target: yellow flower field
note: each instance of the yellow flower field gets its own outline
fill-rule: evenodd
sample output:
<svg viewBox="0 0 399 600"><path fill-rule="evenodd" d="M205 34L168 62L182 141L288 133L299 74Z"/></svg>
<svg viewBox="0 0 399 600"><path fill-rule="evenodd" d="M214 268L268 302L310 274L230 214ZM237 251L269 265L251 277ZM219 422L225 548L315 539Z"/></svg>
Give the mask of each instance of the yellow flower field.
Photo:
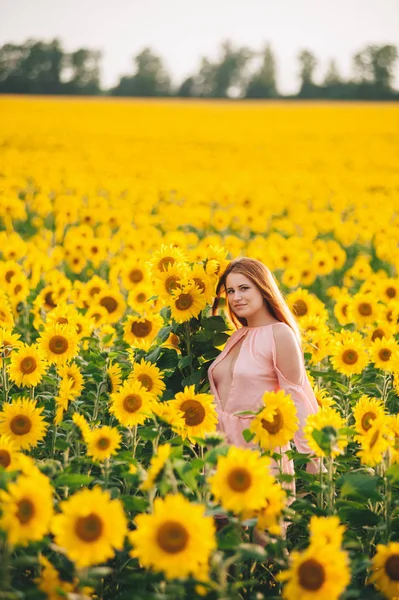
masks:
<svg viewBox="0 0 399 600"><path fill-rule="evenodd" d="M325 600L399 597L399 105L391 103L244 102L0 96L0 592L28 599L73 597L109 600L199 598L275 598ZM243 431L245 441L257 444L257 449L228 447L217 428L217 416L206 373L234 328L226 314L223 296L217 316L211 313L218 277L231 259L241 255L259 259L272 270L300 327L308 377L321 410L307 419L303 434L313 454L301 454L292 443L299 424L294 399L280 391L265 393L264 406ZM296 497L291 476L282 473L280 447L288 443L295 466Z"/></svg>

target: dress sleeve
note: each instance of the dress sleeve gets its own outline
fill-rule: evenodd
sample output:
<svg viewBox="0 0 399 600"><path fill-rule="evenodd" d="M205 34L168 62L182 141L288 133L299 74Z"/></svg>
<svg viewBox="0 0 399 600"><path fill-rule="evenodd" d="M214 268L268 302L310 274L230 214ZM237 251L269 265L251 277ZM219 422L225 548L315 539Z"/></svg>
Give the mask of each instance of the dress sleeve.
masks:
<svg viewBox="0 0 399 600"><path fill-rule="evenodd" d="M278 378L279 388L283 390L293 398L297 411L297 415L299 422L299 427L297 431L294 435L294 441L298 452L307 454L313 452L309 447L303 432L307 416L318 412L319 406L307 376L304 361L301 361L301 377L300 384L296 384L288 380L280 370L277 365L276 354L276 348L273 334L272 339L272 352L274 368ZM307 466L307 471L313 473L317 473L319 468L319 459L313 459Z"/></svg>

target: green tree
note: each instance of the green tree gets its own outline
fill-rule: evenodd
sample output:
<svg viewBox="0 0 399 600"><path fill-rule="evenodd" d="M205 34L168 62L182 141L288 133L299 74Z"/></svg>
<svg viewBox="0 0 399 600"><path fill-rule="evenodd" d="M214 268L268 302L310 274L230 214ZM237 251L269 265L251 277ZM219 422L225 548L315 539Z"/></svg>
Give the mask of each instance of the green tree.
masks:
<svg viewBox="0 0 399 600"><path fill-rule="evenodd" d="M300 88L298 96L303 97L314 97L318 95L317 92L318 88L313 80L314 75L314 71L317 65L317 60L313 53L306 49L299 52L298 58L300 65L300 69L299 73L301 82Z"/></svg>
<svg viewBox="0 0 399 600"><path fill-rule="evenodd" d="M276 80L276 61L271 46L267 45L261 53L262 59L261 68L252 75L249 81L244 95L249 98L273 98L279 95L278 94Z"/></svg>
<svg viewBox="0 0 399 600"><path fill-rule="evenodd" d="M99 63L101 56L101 52L81 48L65 56L64 65L70 75L69 80L65 82L64 89L65 93L76 94L97 94L100 90L100 82Z"/></svg>
<svg viewBox="0 0 399 600"><path fill-rule="evenodd" d="M170 78L163 65L162 59L155 54L150 48L144 48L134 59L136 70L134 76L124 76L120 79L119 84L110 92L114 95L119 96L167 96L171 94L171 83Z"/></svg>
<svg viewBox="0 0 399 600"><path fill-rule="evenodd" d="M398 56L397 48L393 45L384 45L380 46L374 45L369 45L353 56L353 64L355 80L361 83L371 83L382 89L391 89L394 66Z"/></svg>

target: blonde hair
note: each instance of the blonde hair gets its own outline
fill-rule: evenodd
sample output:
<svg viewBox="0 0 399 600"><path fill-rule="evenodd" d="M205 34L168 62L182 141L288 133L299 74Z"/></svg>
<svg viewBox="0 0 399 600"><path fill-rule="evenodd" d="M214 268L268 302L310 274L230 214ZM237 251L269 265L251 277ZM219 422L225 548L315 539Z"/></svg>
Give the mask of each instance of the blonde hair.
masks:
<svg viewBox="0 0 399 600"><path fill-rule="evenodd" d="M226 291L226 279L229 274L233 272L242 274L255 284L262 294L265 303L270 313L276 320L286 323L293 331L301 349L302 347L300 330L294 316L288 306L270 270L261 262L255 259L244 257L240 257L230 262L219 279L216 290L216 296L212 308L212 315L216 315L222 290ZM228 310L230 318L236 327L247 326L247 319L237 316L231 309L227 301Z"/></svg>

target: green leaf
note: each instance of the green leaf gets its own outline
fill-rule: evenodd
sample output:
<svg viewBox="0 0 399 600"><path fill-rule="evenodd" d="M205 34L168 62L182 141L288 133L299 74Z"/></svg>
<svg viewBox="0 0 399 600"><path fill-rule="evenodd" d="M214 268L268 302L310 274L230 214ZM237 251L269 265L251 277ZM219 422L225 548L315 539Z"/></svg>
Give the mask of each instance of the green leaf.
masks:
<svg viewBox="0 0 399 600"><path fill-rule="evenodd" d="M391 484L395 486L399 485L399 465L397 462L387 469L386 474L387 477Z"/></svg>
<svg viewBox="0 0 399 600"><path fill-rule="evenodd" d="M148 502L146 498L127 495L124 495L120 497L127 511L137 512L141 513L146 511L148 504Z"/></svg>
<svg viewBox="0 0 399 600"><path fill-rule="evenodd" d="M340 492L341 498L351 498L355 500L362 500L365 502L369 499L377 501L381 501L382 497L377 488L380 481L378 477L368 475L370 474L355 473L347 473L337 480L337 486L341 485L341 490Z"/></svg>
<svg viewBox="0 0 399 600"><path fill-rule="evenodd" d="M172 330L172 326L168 326L160 329L157 336L157 339L160 343L161 344L165 342L168 338L170 333Z"/></svg>
<svg viewBox="0 0 399 600"><path fill-rule="evenodd" d="M180 359L178 362L178 368L181 370L185 368L186 367L191 366L193 357L191 356L193 355L188 355L180 358Z"/></svg>
<svg viewBox="0 0 399 600"><path fill-rule="evenodd" d="M256 435L252 432L248 428L244 430L243 429L242 434L243 436L245 441L248 443L253 440L253 439L255 436Z"/></svg>
<svg viewBox="0 0 399 600"><path fill-rule="evenodd" d="M221 316L212 316L214 317L209 317L203 320L203 326L205 330L209 331L222 332L227 330L228 329L226 324L224 320Z"/></svg>
<svg viewBox="0 0 399 600"><path fill-rule="evenodd" d="M54 483L55 487L62 486L67 486L72 488L75 487L86 486L93 481L94 477L87 475L75 473L63 473L57 477Z"/></svg>
<svg viewBox="0 0 399 600"><path fill-rule="evenodd" d="M200 382L201 378L201 373L200 371L196 371L188 377L183 379L182 382L182 386L188 386L193 385L197 386Z"/></svg>
<svg viewBox="0 0 399 600"><path fill-rule="evenodd" d="M143 427L138 430L139 435L142 439L151 441L155 439L159 434L158 430L152 427Z"/></svg>

